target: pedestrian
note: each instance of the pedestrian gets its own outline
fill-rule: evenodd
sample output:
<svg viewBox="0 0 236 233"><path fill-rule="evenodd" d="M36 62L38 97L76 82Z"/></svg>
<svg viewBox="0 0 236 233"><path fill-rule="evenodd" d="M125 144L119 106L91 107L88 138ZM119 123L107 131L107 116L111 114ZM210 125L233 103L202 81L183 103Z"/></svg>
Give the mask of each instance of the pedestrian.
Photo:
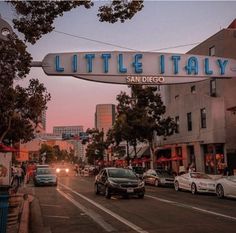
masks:
<svg viewBox="0 0 236 233"><path fill-rule="evenodd" d="M75 174L75 176L78 176L79 172L79 169L77 164L76 163L74 168Z"/></svg>
<svg viewBox="0 0 236 233"><path fill-rule="evenodd" d="M20 165L18 165L17 170L17 175L19 182L20 186L23 181L24 174L23 176L23 174L24 172Z"/></svg>

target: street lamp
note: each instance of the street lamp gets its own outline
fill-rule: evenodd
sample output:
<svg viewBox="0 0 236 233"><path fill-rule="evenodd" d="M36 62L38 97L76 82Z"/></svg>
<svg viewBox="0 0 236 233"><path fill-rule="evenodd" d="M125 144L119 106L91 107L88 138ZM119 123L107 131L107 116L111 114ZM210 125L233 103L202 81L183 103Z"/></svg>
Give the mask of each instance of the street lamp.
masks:
<svg viewBox="0 0 236 233"><path fill-rule="evenodd" d="M0 15L0 40L8 40L8 35L12 35L13 33L12 27L11 27L9 23L8 24L5 20L4 21L1 17Z"/></svg>

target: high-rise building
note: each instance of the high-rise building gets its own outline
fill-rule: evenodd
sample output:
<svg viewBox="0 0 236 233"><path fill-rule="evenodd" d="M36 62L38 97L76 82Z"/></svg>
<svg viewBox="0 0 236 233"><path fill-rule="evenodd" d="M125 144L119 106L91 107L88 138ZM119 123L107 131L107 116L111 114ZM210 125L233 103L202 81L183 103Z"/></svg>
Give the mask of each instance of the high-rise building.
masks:
<svg viewBox="0 0 236 233"><path fill-rule="evenodd" d="M114 123L115 119L115 105L111 104L98 104L97 106L96 104L95 121L95 128L101 131L103 130L106 136L107 131L111 128Z"/></svg>
<svg viewBox="0 0 236 233"><path fill-rule="evenodd" d="M83 126L54 126L53 129L53 134L62 134L60 135L66 134L75 136L76 134L77 136L81 133L79 132L83 132Z"/></svg>
<svg viewBox="0 0 236 233"><path fill-rule="evenodd" d="M71 143L73 144L75 152L74 155L79 160L85 161L84 160L84 156L85 158L84 151L84 146L82 143L80 136L83 131L83 126L57 126L53 127L53 134L60 135L62 136L62 139L67 140Z"/></svg>

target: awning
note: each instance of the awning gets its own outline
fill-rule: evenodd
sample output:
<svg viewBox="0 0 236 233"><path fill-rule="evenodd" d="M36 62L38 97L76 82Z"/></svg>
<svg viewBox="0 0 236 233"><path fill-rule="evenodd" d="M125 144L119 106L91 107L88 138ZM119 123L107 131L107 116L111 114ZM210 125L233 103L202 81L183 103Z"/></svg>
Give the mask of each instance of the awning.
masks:
<svg viewBox="0 0 236 233"><path fill-rule="evenodd" d="M161 157L155 161L157 162L155 163L163 163L171 160L169 158Z"/></svg>
<svg viewBox="0 0 236 233"><path fill-rule="evenodd" d="M182 157L178 156L175 156L169 159L172 161L177 161L184 160Z"/></svg>
<svg viewBox="0 0 236 233"><path fill-rule="evenodd" d="M14 148L9 146L3 145L5 144L0 143L0 152L14 152L19 151Z"/></svg>

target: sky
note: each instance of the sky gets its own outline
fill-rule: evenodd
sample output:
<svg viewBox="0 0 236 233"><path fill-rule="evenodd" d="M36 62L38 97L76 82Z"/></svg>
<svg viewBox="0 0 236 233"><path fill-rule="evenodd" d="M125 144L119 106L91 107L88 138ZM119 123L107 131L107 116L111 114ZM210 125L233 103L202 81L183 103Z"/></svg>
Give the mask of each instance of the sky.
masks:
<svg viewBox="0 0 236 233"><path fill-rule="evenodd" d="M87 9L80 7L64 14L63 16L56 19L54 23L55 29L54 31L44 36L34 45L27 44L34 61L40 61L49 53L93 51L129 51L129 49L140 51L149 51L177 53L185 53L199 43L205 40L223 28L227 28L232 21L236 18L236 2L232 1L211 1L207 2L203 1L167 1L163 2L159 1L144 1L144 8L130 20L123 23L112 24L99 22L97 15L99 6L108 2L100 1L95 1L95 5L92 9ZM51 96L51 100L48 104L47 117L47 133L52 132L53 126L74 125L82 125L85 129L94 127L94 115L97 104L117 104L116 97L122 90L129 93L129 89L125 85L109 84L87 81L67 76L47 76L41 68L31 68L30 73L24 82L26 83L31 78L38 78L46 87ZM15 15L10 6L4 2L0 2L0 11L1 17L11 24L11 20ZM98 43L79 38L77 37L84 37L106 43ZM127 49L122 49L118 47L104 44L109 43L114 45L126 47ZM62 33L71 34L75 36L69 36Z"/></svg>

